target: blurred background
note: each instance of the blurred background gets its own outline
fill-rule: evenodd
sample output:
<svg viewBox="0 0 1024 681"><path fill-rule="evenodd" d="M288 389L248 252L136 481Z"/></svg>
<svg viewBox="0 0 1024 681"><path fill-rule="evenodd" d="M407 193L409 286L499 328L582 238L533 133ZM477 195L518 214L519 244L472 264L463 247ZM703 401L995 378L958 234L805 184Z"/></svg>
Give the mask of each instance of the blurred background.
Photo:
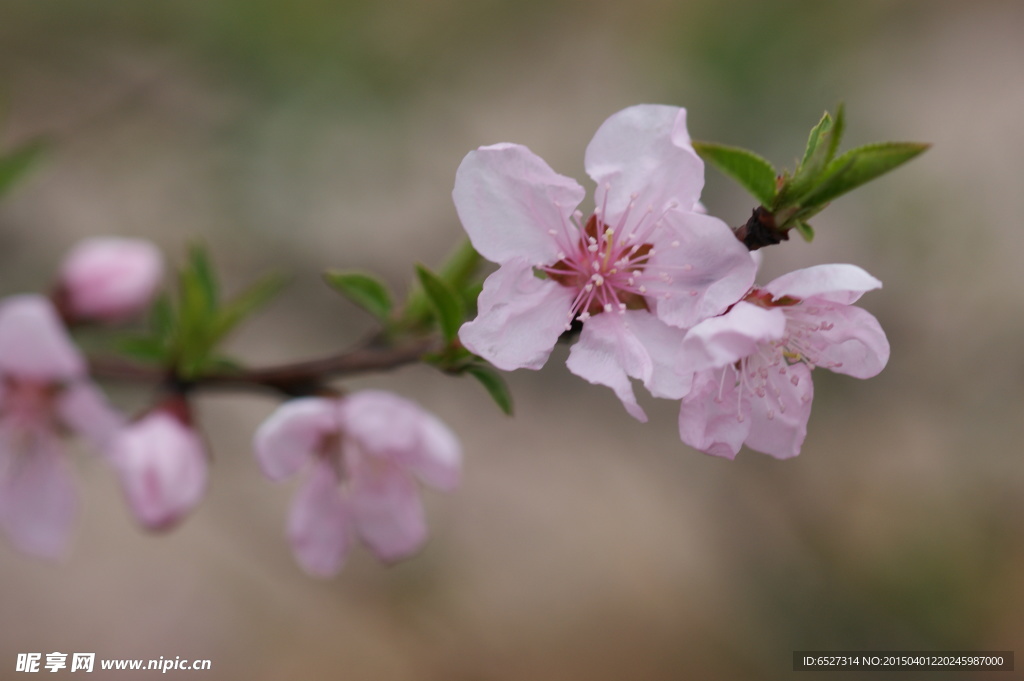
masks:
<svg viewBox="0 0 1024 681"><path fill-rule="evenodd" d="M9 146L41 133L54 141L48 157L0 205L0 291L45 290L62 255L82 236L116 234L153 238L176 262L196 236L208 243L231 291L273 268L294 275L289 291L232 341L237 354L260 365L336 352L371 330L370 320L319 282L324 268L369 268L403 291L417 260L437 266L461 237L450 195L455 169L468 149L501 141L525 143L562 173L583 179L583 148L602 120L628 105L647 102L686 106L692 137L753 148L780 166L792 166L821 111L847 103L847 146L882 140L931 141L935 148L903 169L838 201L814 221L819 238L767 249L762 281L791 269L826 262L856 262L886 283L861 302L882 321L893 347L887 371L868 382L817 371L814 413L801 457L782 462L745 450L734 463L698 454L679 443L673 403L647 401L650 424L633 422L611 393L569 375L561 348L544 371L510 374L518 415L504 418L474 382L415 367L346 384L394 390L421 402L454 428L466 449L465 484L455 495L426 494L432 539L419 556L387 568L359 550L336 580L308 578L293 561L282 529L295 486L263 480L250 452L251 434L277 403L264 395L209 395L198 410L215 458L208 497L198 511L170 535L151 537L135 527L111 472L89 452L73 449L84 505L71 556L57 565L27 558L0 542L0 678L13 678L17 652L95 652L99 658L207 658L213 670L177 674L222 679L314 678L464 680L790 678L793 650L1013 650L1024 638L1024 313L1024 278L1019 245L1024 203L1024 6L1021 2L746 0L591 2L580 0L181 0L170 2L1 0L0 86L9 116L0 139ZM704 203L731 225L743 223L754 204L727 180L709 171ZM114 399L137 410L147 395L117 388ZM934 672L929 679L991 676Z"/></svg>

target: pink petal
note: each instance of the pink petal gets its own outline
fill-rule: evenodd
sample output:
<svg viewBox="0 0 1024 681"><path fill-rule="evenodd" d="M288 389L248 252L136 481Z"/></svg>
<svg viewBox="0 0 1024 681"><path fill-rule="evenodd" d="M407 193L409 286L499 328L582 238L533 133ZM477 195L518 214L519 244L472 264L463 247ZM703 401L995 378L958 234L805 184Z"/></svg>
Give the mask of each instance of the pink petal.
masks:
<svg viewBox="0 0 1024 681"><path fill-rule="evenodd" d="M798 455L807 432L807 424L810 416L813 388L810 369L804 364L794 364L787 368L788 379L797 378L798 382L794 385L791 380L778 380L774 383L779 392L777 398L770 393L767 398L750 400L751 429L746 441L748 447L780 459L790 458Z"/></svg>
<svg viewBox="0 0 1024 681"><path fill-rule="evenodd" d="M802 299L814 297L824 301L848 305L859 299L864 292L882 287L881 282L859 267L848 264L825 264L794 271L777 278L763 288L768 291L776 298L787 295Z"/></svg>
<svg viewBox="0 0 1024 681"><path fill-rule="evenodd" d="M112 321L122 319L143 312L152 299L163 276L163 260L159 249L149 241L114 237L100 237L82 240L66 258L61 267L60 284L67 297L69 310L75 317Z"/></svg>
<svg viewBox="0 0 1024 681"><path fill-rule="evenodd" d="M565 329L575 292L550 280L536 278L530 263L522 259L515 259L505 264L487 278L478 300L479 315L476 319L463 325L458 336L466 347L501 369L509 371L520 368L539 369L544 365L558 338Z"/></svg>
<svg viewBox="0 0 1024 681"><path fill-rule="evenodd" d="M703 163L693 150L686 127L686 113L684 109L658 105L641 105L628 108L613 115L601 125L586 150L585 165L587 172L597 183L596 206L605 211L605 223L615 226L632 202L635 210L644 211L651 207L657 216L667 208L674 207L684 211L691 211L700 197L704 181Z"/></svg>
<svg viewBox="0 0 1024 681"><path fill-rule="evenodd" d="M376 461L370 461L353 473L350 501L357 531L360 537L378 558L385 561L392 561L404 558L418 550L426 540L427 532L424 511L414 481L394 464L382 464Z"/></svg>
<svg viewBox="0 0 1024 681"><path fill-rule="evenodd" d="M678 424L681 440L688 445L705 453L730 459L734 459L751 430L751 419L745 415L748 410L747 399L740 404L731 369L725 369L703 371L696 376L693 389L681 402ZM722 371L727 372L723 383ZM744 413L742 420L737 416Z"/></svg>
<svg viewBox="0 0 1024 681"><path fill-rule="evenodd" d="M629 377L638 378L647 383L652 381L653 363L649 354L628 326L623 314L613 312L595 315L585 322L579 340L571 349L567 364L570 371L591 383L610 387L620 399L628 413L641 422L646 422L647 417L637 403Z"/></svg>
<svg viewBox="0 0 1024 681"><path fill-rule="evenodd" d="M338 400L310 397L291 400L282 404L259 427L254 437L254 451L265 475L272 480L280 480L293 474L316 453L326 436L341 431L338 410Z"/></svg>
<svg viewBox="0 0 1024 681"><path fill-rule="evenodd" d="M204 448L197 434L165 411L156 410L125 428L113 438L110 450L110 460L118 472L129 504L140 523L150 529L167 529L181 520L200 500L205 490L207 479L207 462Z"/></svg>
<svg viewBox="0 0 1024 681"><path fill-rule="evenodd" d="M679 399L689 392L692 382L692 372L682 374L676 370L677 360L686 330L667 325L654 315L642 310L627 310L622 316L626 330L638 340L651 361L651 372L643 384L655 398Z"/></svg>
<svg viewBox="0 0 1024 681"><path fill-rule="evenodd" d="M288 535L294 555L302 567L312 575L327 577L334 575L341 569L350 548L352 531L350 514L341 495L338 479L329 465L319 460L312 470L309 478L299 490L293 502L288 522Z"/></svg>
<svg viewBox="0 0 1024 681"><path fill-rule="evenodd" d="M6 297L0 304L0 373L9 374L20 378L44 381L61 381L79 377L85 373L85 362L64 328L53 306L48 299L39 295L28 294Z"/></svg>
<svg viewBox="0 0 1024 681"><path fill-rule="evenodd" d="M344 434L357 442L361 451L370 456L390 461L415 474L426 483L445 491L453 490L459 484L461 465L461 448L454 434L442 422L413 402L388 392L368 390L352 394L343 399L340 408Z"/></svg>
<svg viewBox="0 0 1024 681"><path fill-rule="evenodd" d="M668 289L669 297L656 296L656 314L664 321L675 326L690 327L706 318L720 314L743 297L753 284L756 273L756 264L743 244L737 240L728 226L716 218L696 213L670 213L663 218L668 227L651 259L650 266L654 271L661 269L671 273L672 282Z"/></svg>
<svg viewBox="0 0 1024 681"><path fill-rule="evenodd" d="M727 366L756 352L758 345L764 342L783 338L786 326L786 318L781 309L767 309L745 302L739 302L726 314L705 320L688 331L682 343L678 359L678 370L683 371L699 371Z"/></svg>
<svg viewBox="0 0 1024 681"><path fill-rule="evenodd" d="M92 446L102 451L106 450L111 439L125 424L124 416L109 404L101 390L89 381L80 381L66 387L58 397L55 407L62 422L73 431L82 435L89 440Z"/></svg>
<svg viewBox="0 0 1024 681"><path fill-rule="evenodd" d="M816 358L822 365L836 372L859 378L870 378L881 372L887 364L890 353L890 346L885 334L875 317L861 308L855 306L837 305L832 311L822 314L819 319L834 325L830 329L819 331L820 336L828 339L831 343ZM813 304L815 299L804 304ZM836 363L840 366L829 366Z"/></svg>
<svg viewBox="0 0 1024 681"><path fill-rule="evenodd" d="M78 499L70 468L55 434L42 428L28 431L5 424L0 427L0 522L14 544L20 551L44 557L58 557L66 551L78 505Z"/></svg>
<svg viewBox="0 0 1024 681"><path fill-rule="evenodd" d="M515 258L524 258L532 264L542 263L551 264L558 260L559 246L555 236L568 234L571 216L584 197L586 192L576 181L556 173L541 159L524 146L511 144L498 144L480 148L468 154L457 171L453 197L458 215L476 250L486 259L501 264Z"/></svg>

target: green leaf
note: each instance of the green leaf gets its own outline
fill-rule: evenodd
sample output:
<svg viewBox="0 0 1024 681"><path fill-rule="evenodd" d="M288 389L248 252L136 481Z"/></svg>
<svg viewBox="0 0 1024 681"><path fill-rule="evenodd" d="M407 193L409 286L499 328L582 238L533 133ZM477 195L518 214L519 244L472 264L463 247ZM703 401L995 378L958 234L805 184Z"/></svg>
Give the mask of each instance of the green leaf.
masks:
<svg viewBox="0 0 1024 681"><path fill-rule="evenodd" d="M179 273L179 296L177 327L175 342L175 358L180 374L185 378L192 378L201 371L214 343L213 332L217 324L219 297L217 280L204 246L200 244L191 244L186 261Z"/></svg>
<svg viewBox="0 0 1024 681"><path fill-rule="evenodd" d="M207 310L212 311L217 308L219 299L218 283L205 248L202 244L195 243L190 246L187 269L197 285Z"/></svg>
<svg viewBox="0 0 1024 681"><path fill-rule="evenodd" d="M798 169L798 173L807 166L815 166L822 169L834 157L845 129L845 105L839 104L834 120L827 111L817 125L811 130L803 158Z"/></svg>
<svg viewBox="0 0 1024 681"><path fill-rule="evenodd" d="M501 375L495 370L490 367L482 365L471 365L464 370L478 380L484 387L501 410L508 415L513 415L513 404L511 394L506 383Z"/></svg>
<svg viewBox="0 0 1024 681"><path fill-rule="evenodd" d="M776 190L776 170L767 160L752 152L741 148L704 142L693 142L693 147L702 158L723 173L735 180L756 198L762 205L769 206L775 198Z"/></svg>
<svg viewBox="0 0 1024 681"><path fill-rule="evenodd" d="M838 106L833 126L828 134L826 142L828 146L826 159L827 158L829 163L834 158L844 133L845 133L845 107L841 102Z"/></svg>
<svg viewBox="0 0 1024 681"><path fill-rule="evenodd" d="M798 170L808 165L818 149L822 134L824 132L831 128L833 122L830 114L826 111L817 125L810 132L804 155L798 168Z"/></svg>
<svg viewBox="0 0 1024 681"><path fill-rule="evenodd" d="M218 310L217 317L210 335L209 342L211 347L223 338L241 322L267 304L282 290L286 282L286 278L278 273L270 273L253 284Z"/></svg>
<svg viewBox="0 0 1024 681"><path fill-rule="evenodd" d="M472 282L482 260L481 256L477 253L469 240L465 239L446 260L440 271L440 277L458 291Z"/></svg>
<svg viewBox="0 0 1024 681"><path fill-rule="evenodd" d="M814 231L810 224L799 220L794 221L794 228L806 242L811 242L814 237Z"/></svg>
<svg viewBox="0 0 1024 681"><path fill-rule="evenodd" d="M824 204L892 170L927 150L931 145L918 143L904 143L891 142L872 144L850 150L834 159L825 170L822 180L801 200L807 206Z"/></svg>
<svg viewBox="0 0 1024 681"><path fill-rule="evenodd" d="M19 179L32 167L41 156L46 144L41 140L34 140L21 145L10 152L0 157L0 196L6 193L13 185Z"/></svg>
<svg viewBox="0 0 1024 681"><path fill-rule="evenodd" d="M481 256L477 253L467 238L454 251L445 262L440 271L440 278L446 282L455 290L464 292L477 286L476 274L482 260ZM419 327L429 320L431 306L422 287L414 283L410 288L402 313L401 324L410 327Z"/></svg>
<svg viewBox="0 0 1024 681"><path fill-rule="evenodd" d="M422 265L417 264L416 269L419 280L434 312L434 314L446 342L451 343L455 338L462 323L465 315L465 307L462 299L459 295L449 284Z"/></svg>
<svg viewBox="0 0 1024 681"><path fill-rule="evenodd" d="M479 282L462 289L461 294L467 310L477 310L477 302L483 288L483 282Z"/></svg>
<svg viewBox="0 0 1024 681"><path fill-rule="evenodd" d="M150 325L157 337L165 341L170 341L174 335L175 327L174 310L169 296L165 293L157 298L150 311Z"/></svg>
<svg viewBox="0 0 1024 681"><path fill-rule="evenodd" d="M811 130L804 156L793 177L785 182L777 197L776 204L771 208L775 210L794 205L805 204L804 196L817 186L835 154L845 129L845 109L841 104L834 119L826 111L817 125Z"/></svg>
<svg viewBox="0 0 1024 681"><path fill-rule="evenodd" d="M391 295L384 283L372 275L359 272L348 272L332 270L324 273L324 279L330 286L357 305L370 313L383 322L388 320L393 305Z"/></svg>
<svg viewBox="0 0 1024 681"><path fill-rule="evenodd" d="M120 353L141 361L160 364L167 360L167 349L161 339L148 336L122 338L117 344L117 348Z"/></svg>

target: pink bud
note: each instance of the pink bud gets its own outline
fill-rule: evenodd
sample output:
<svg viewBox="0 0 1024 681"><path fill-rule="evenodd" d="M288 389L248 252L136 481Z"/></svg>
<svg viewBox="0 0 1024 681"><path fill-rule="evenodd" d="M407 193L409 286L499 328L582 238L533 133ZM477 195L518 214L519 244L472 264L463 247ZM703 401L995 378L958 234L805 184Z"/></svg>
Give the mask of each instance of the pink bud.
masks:
<svg viewBox="0 0 1024 681"><path fill-rule="evenodd" d="M129 504L139 521L147 528L157 530L170 528L182 519L200 500L205 489L207 478L207 456L199 436L183 416L183 402L178 398L163 404L122 430L112 441L109 458L119 474Z"/></svg>
<svg viewBox="0 0 1024 681"><path fill-rule="evenodd" d="M97 237L81 241L65 259L60 272L59 295L67 316L73 319L88 319L104 321L119 321L142 312L151 301L163 276L163 261L159 249L149 241L114 237Z"/></svg>

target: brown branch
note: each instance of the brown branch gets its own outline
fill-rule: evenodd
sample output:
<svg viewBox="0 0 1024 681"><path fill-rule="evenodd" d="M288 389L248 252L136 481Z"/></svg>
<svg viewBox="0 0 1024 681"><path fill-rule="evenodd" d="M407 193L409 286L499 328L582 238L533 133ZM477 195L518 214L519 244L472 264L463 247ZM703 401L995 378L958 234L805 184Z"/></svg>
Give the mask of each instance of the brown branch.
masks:
<svg viewBox="0 0 1024 681"><path fill-rule="evenodd" d="M263 368L208 372L192 379L185 379L164 368L143 365L117 358L89 358L90 374L99 379L140 383L166 384L182 392L200 389L267 389L291 396L311 395L328 390L327 384L331 379L373 371L384 371L417 362L427 353L440 350L440 342L435 338L419 339L396 346L380 345L375 339L348 352L324 358Z"/></svg>
<svg viewBox="0 0 1024 681"><path fill-rule="evenodd" d="M753 211L752 215L745 224L733 230L737 238L751 251L757 250L765 246L774 245L789 239L788 229L780 229L777 225L776 216L760 205Z"/></svg>

